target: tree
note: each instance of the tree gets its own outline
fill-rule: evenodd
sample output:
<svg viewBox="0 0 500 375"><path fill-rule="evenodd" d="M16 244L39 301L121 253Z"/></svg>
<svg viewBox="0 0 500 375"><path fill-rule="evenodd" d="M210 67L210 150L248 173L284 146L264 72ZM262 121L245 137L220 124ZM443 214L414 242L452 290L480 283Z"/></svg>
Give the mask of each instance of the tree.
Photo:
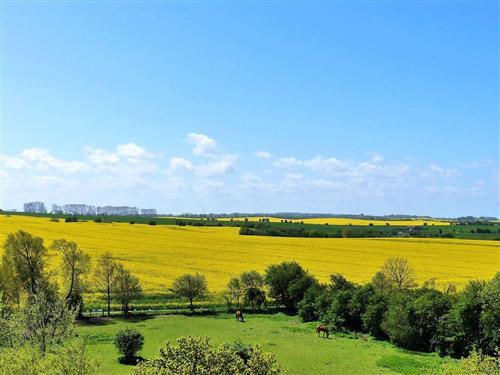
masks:
<svg viewBox="0 0 500 375"><path fill-rule="evenodd" d="M487 284L482 281L470 281L459 295L457 300L439 323L436 341L436 345L439 350L440 355L449 355L456 358L465 357L475 348L479 350L484 350L488 351L490 344L485 338L485 333L483 325L482 317L484 313L483 308L483 296L485 288ZM495 323L497 331L500 327L498 321ZM498 294L496 297L498 301Z"/></svg>
<svg viewBox="0 0 500 375"><path fill-rule="evenodd" d="M256 271L249 271L247 272L243 272L240 277L242 287L244 292L245 303L250 303L252 310L255 310L255 306L260 306L265 300L265 293L263 289L264 281L261 275Z"/></svg>
<svg viewBox="0 0 500 375"><path fill-rule="evenodd" d="M243 352L238 348L228 345L222 345L217 348L213 348L208 337L196 337L188 336L177 339L177 346L167 342L164 348L160 349L160 357L152 360L142 362L134 368L133 373L137 375L162 374L194 374L217 375L279 375L284 373L272 353L263 353L261 346L246 347ZM242 353L247 360L242 359Z"/></svg>
<svg viewBox="0 0 500 375"><path fill-rule="evenodd" d="M69 305L73 307L79 306L79 316L83 308L83 304L82 293L85 288L83 277L90 271L90 256L82 251L75 242L58 239L60 240L55 240L51 246L52 249L60 253L62 257L62 274L64 279L68 285L68 289L65 298Z"/></svg>
<svg viewBox="0 0 500 375"><path fill-rule="evenodd" d="M5 262L12 267L12 275L16 283L24 288L28 292L34 294L45 280L46 276L45 271L45 258L47 254L47 250L43 244L43 239L39 237L35 237L24 231L19 231L8 235L4 245L5 253Z"/></svg>
<svg viewBox="0 0 500 375"><path fill-rule="evenodd" d="M20 323L22 328L22 333L21 342L26 342L39 348L43 355L51 345L61 344L64 339L71 336L73 332L73 325L76 314L76 310L68 309L66 303L55 295L53 291L44 289L40 289L37 294L33 294L29 295L26 305L22 311Z"/></svg>
<svg viewBox="0 0 500 375"><path fill-rule="evenodd" d="M381 273L382 273L389 284L394 288L398 290L412 288L416 286L416 280L415 273L413 269L410 265L407 259L399 257L395 257L393 258L389 258L384 264L381 269Z"/></svg>
<svg viewBox="0 0 500 375"><path fill-rule="evenodd" d="M482 310L480 319L482 324L483 332L483 346L482 344L483 353L494 355L497 348L500 348L500 272L498 272L492 280L485 285L482 294Z"/></svg>
<svg viewBox="0 0 500 375"><path fill-rule="evenodd" d="M196 273L197 274L185 274L175 279L173 283L172 290L177 296L189 299L190 308L194 313L193 299L203 297L208 293L206 280L204 276L200 274Z"/></svg>
<svg viewBox="0 0 500 375"><path fill-rule="evenodd" d="M115 298L120 301L122 306L122 310L125 315L129 313L129 305L132 300L142 297L142 289L138 278L134 276L121 264L117 264L116 271L115 280L113 284L113 293Z"/></svg>
<svg viewBox="0 0 500 375"><path fill-rule="evenodd" d="M283 305L290 311L296 311L298 302L302 300L307 289L316 283L316 280L311 276L296 262L292 261L293 262L284 262L280 264L271 265L267 268L265 278L266 283L269 287L270 296Z"/></svg>
<svg viewBox="0 0 500 375"><path fill-rule="evenodd" d="M366 311L362 314L363 328L375 338L378 339L384 339L388 337L382 328L382 323L388 307L387 296L386 294L376 293L369 297L368 303L366 307Z"/></svg>
<svg viewBox="0 0 500 375"><path fill-rule="evenodd" d="M114 260L111 253L107 252L99 258L95 269L94 276L98 290L106 294L107 300L107 313L110 317L111 292L115 282L117 264Z"/></svg>
<svg viewBox="0 0 500 375"><path fill-rule="evenodd" d="M233 303L235 304L238 309L240 306L241 299L244 295L244 291L241 284L240 279L235 277L230 280L227 285L224 294L224 298L226 299L228 306L230 310Z"/></svg>
<svg viewBox="0 0 500 375"><path fill-rule="evenodd" d="M61 345L55 346L48 352L43 354L35 347L28 344L19 348L7 349L2 350L0 357L0 374L4 375L25 375L58 374L92 375L97 373L98 364L89 354L83 340L68 340Z"/></svg>
<svg viewBox="0 0 500 375"><path fill-rule="evenodd" d="M408 293L400 292L391 296L388 309L385 315L381 327L388 336L392 343L406 349L414 349L414 343L416 339L418 328L414 325L412 319L411 297Z"/></svg>
<svg viewBox="0 0 500 375"><path fill-rule="evenodd" d="M144 344L144 336L139 332L132 329L125 329L118 332L115 338L115 346L118 350L124 357L125 361L131 364L131 360L136 356L134 355L140 350L141 350Z"/></svg>
<svg viewBox="0 0 500 375"><path fill-rule="evenodd" d="M15 274L15 270L11 260L10 260L5 253L2 257L2 263L0 266L0 301L4 306L4 308L20 304L20 298L21 290L22 286L16 281ZM3 308L0 312L1 316L3 313Z"/></svg>

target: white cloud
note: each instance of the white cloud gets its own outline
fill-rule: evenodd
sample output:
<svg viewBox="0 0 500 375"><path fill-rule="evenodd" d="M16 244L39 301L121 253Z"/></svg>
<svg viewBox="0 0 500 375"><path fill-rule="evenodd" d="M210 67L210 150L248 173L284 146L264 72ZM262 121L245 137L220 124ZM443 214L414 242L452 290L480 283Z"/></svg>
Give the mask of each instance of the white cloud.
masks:
<svg viewBox="0 0 500 375"><path fill-rule="evenodd" d="M172 157L170 160L170 167L172 170L176 170L180 169L181 170L192 171L194 168L193 163L189 160L179 157Z"/></svg>
<svg viewBox="0 0 500 375"><path fill-rule="evenodd" d="M216 152L217 145L215 140L205 135L197 133L192 133L188 133L187 138L188 142L193 145L193 152L195 155L206 156L210 156Z"/></svg>
<svg viewBox="0 0 500 375"><path fill-rule="evenodd" d="M38 148L25 149L21 154L21 158L32 166L36 169L40 170L44 170L55 169L65 173L73 173L82 172L88 170L88 166L86 163L78 161L64 161L53 156L47 150Z"/></svg>
<svg viewBox="0 0 500 375"><path fill-rule="evenodd" d="M201 176L207 177L226 174L234 171L235 169L234 165L231 161L227 160L219 160L221 161L216 161L209 163L197 166L195 169L196 173Z"/></svg>
<svg viewBox="0 0 500 375"><path fill-rule="evenodd" d="M6 155L1 157L2 162L4 166L4 167L14 169L21 169L29 167L29 164L23 159L18 157L8 156Z"/></svg>
<svg viewBox="0 0 500 375"><path fill-rule="evenodd" d="M273 166L284 168L290 168L303 165L303 162L299 160L294 157L282 157L278 160L272 164L275 165Z"/></svg>
<svg viewBox="0 0 500 375"><path fill-rule="evenodd" d="M86 148L85 151L87 152L89 161L93 164L99 165L108 164L115 164L119 162L120 160L119 156L116 154L105 150L89 148Z"/></svg>
<svg viewBox="0 0 500 375"><path fill-rule="evenodd" d="M147 155L145 149L141 147L134 143L126 143L128 144L119 145L117 148L117 154L120 156L139 158Z"/></svg>
<svg viewBox="0 0 500 375"><path fill-rule="evenodd" d="M272 156L272 154L268 152L264 151L258 151L256 154L257 157L263 159L270 159Z"/></svg>
<svg viewBox="0 0 500 375"><path fill-rule="evenodd" d="M459 175L459 173L458 169L454 168L444 168L436 164L431 164L422 172L421 176L426 178L435 177L454 177Z"/></svg>

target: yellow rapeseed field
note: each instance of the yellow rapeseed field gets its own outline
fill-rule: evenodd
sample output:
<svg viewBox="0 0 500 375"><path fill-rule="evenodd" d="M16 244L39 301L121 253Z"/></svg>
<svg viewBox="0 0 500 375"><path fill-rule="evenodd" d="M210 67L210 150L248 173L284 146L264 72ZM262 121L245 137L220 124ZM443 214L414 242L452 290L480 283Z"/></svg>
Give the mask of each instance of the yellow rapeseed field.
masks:
<svg viewBox="0 0 500 375"><path fill-rule="evenodd" d="M473 240L395 238L382 239L299 238L240 236L237 228L223 227L185 227L161 225L153 226L123 223L65 222L50 222L48 218L0 215L0 238L3 244L7 234L22 229L43 238L47 246L55 239L62 238L75 241L94 258L107 251L111 252L140 278L146 291L164 291L176 276L188 272L198 272L206 275L211 291L221 291L229 279L243 271L253 269L264 271L267 265L287 260L296 260L320 280L327 281L330 274L339 273L356 282L367 282L388 257L399 256L408 258L415 269L420 282L433 277L441 284L452 282L461 287L470 279L490 279L500 268L500 250L498 242ZM53 268L59 261L53 251L49 251L49 263Z"/></svg>
<svg viewBox="0 0 500 375"><path fill-rule="evenodd" d="M427 225L450 225L449 221L440 221L431 219L427 220L420 219L416 220L373 220L361 219L339 218L329 217L331 218L316 218L294 219L291 221L296 222L300 222L302 221L307 224L318 224L341 225L357 225L359 226L364 225L368 226L370 223L374 225L385 225L388 223L393 226L421 226L427 223ZM270 222L279 222L283 219L275 217L269 217ZM258 221L262 217L249 217L248 221ZM221 218L217 220L227 221L232 219L230 218ZM244 218L232 218L235 220L244 220Z"/></svg>

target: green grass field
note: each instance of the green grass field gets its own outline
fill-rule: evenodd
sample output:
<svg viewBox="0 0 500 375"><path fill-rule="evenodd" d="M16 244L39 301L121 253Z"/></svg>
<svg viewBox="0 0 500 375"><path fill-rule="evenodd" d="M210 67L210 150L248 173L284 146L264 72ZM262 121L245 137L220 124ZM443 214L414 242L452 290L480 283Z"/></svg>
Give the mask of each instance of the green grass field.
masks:
<svg viewBox="0 0 500 375"><path fill-rule="evenodd" d="M387 342L376 341L364 336L357 338L345 335L331 335L329 339L318 338L314 333L315 323L302 323L296 318L283 315L246 315L246 323L237 323L232 315L224 314L216 316L180 316L180 315L103 320L100 324L80 324L77 329L79 336L84 338L88 345L90 353L101 361L100 374L125 374L130 372L130 367L118 363L118 354L114 346L114 336L120 330L127 327L140 331L145 337L145 346L139 354L147 359L157 356L160 348L166 340L172 340L188 334L199 336L205 335L211 337L214 344L231 343L238 339L247 344L261 344L266 351L274 352L279 361L288 374L421 374L426 367L439 365L443 361L435 354L412 353L397 348Z"/></svg>

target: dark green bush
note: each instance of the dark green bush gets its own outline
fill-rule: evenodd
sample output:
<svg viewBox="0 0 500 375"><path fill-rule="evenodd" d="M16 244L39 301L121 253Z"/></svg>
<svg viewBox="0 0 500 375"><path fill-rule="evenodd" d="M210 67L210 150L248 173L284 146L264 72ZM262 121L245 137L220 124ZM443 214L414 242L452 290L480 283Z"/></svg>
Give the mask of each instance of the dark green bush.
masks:
<svg viewBox="0 0 500 375"><path fill-rule="evenodd" d="M144 342L144 336L139 332L132 329L126 329L119 331L115 338L115 346L122 355L126 358L130 358L134 357L137 352L142 349Z"/></svg>

